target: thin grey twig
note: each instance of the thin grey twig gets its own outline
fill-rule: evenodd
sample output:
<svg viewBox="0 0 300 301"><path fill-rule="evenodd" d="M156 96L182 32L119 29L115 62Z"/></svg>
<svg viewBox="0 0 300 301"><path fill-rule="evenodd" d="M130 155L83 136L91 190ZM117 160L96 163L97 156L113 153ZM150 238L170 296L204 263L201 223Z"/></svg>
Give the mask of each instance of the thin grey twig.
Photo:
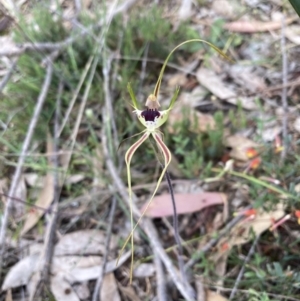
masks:
<svg viewBox="0 0 300 301"><path fill-rule="evenodd" d="M248 263L250 260L255 251L255 248L257 244L260 237L260 235L258 235L255 239L248 253L246 258L245 259L242 267L235 282L235 284L232 290L230 295L229 300L232 300L234 297L236 293L240 282L244 274L245 268Z"/></svg>
<svg viewBox="0 0 300 301"><path fill-rule="evenodd" d="M194 254L192 258L186 263L185 268L186 270L190 268L197 263L197 262L201 257L202 255L206 253L213 247L217 244L219 240L229 232L237 223L241 221L244 217L243 215L239 215L235 217L231 220L231 221L227 223L225 227L221 230L220 231L218 237L214 238L213 238L198 251ZM248 209L252 208L252 206L248 206L244 209Z"/></svg>
<svg viewBox="0 0 300 301"><path fill-rule="evenodd" d="M156 288L157 296L157 300L160 301L168 301L168 298L166 290L166 284L165 277L166 279L164 272L163 265L158 253L157 253L155 249L154 250L154 262L156 270L156 280L157 290Z"/></svg>
<svg viewBox="0 0 300 301"><path fill-rule="evenodd" d="M118 134L117 128L114 116L113 111L112 99L110 89L110 83L109 76L111 68L111 62L112 62L111 58L107 57L107 56L104 51L103 60L103 69L104 85L105 105L108 111L109 116L113 134L113 141L115 150L117 150L119 145Z"/></svg>
<svg viewBox="0 0 300 301"><path fill-rule="evenodd" d="M53 63L48 63L44 82L35 107L33 115L28 128L27 132L18 161L17 166L15 170L10 188L8 195L11 197L14 197L15 193L22 170L23 165L26 157L33 134L38 121L39 116L46 98L50 85L52 77L53 71ZM13 204L13 198L8 198L5 209L2 221L0 233L0 246L1 250L0 255L0 270L3 262L3 258L5 247L5 239L7 227L11 209Z"/></svg>
<svg viewBox="0 0 300 301"><path fill-rule="evenodd" d="M2 92L2 91L6 85L12 75L15 70L16 64L17 64L17 60L15 60L11 65L9 70L5 75L1 81L0 84L0 92Z"/></svg>
<svg viewBox="0 0 300 301"><path fill-rule="evenodd" d="M53 154L51 159L54 168L53 175L53 182L54 186L53 189L54 193L53 206L52 204L53 210L50 215L48 228L45 235L45 243L44 241L45 255L41 267L41 281L47 284L49 279L51 265L53 252L54 248L55 234L58 218L58 205L60 192L58 171L59 165L58 151L59 149L59 122L60 114L61 100L63 89L63 84L64 83L60 82L56 102L56 109L54 118L53 143Z"/></svg>
<svg viewBox="0 0 300 301"><path fill-rule="evenodd" d="M158 234L151 220L147 218L145 218L141 221L140 225L146 233L150 239L151 247L155 250L165 266L173 281L175 285L184 298L190 301L195 300L195 294L191 295L191 292L193 292L193 288L188 283L184 283L179 276L177 271L174 266L172 262L166 253L163 247L160 242ZM107 167L110 174L121 196L128 206L130 206L129 196L126 187L118 174L117 169L114 164L110 154L107 147L107 141L105 133L103 131L101 136L102 140L103 151L106 162ZM132 208L133 213L136 219L140 216L140 212L135 204L136 202L136 197L133 193L132 197L133 201ZM106 110L103 110L103 119L104 125L108 122Z"/></svg>
<svg viewBox="0 0 300 301"><path fill-rule="evenodd" d="M113 224L116 207L117 201L116 197L114 195L112 202L110 211L109 215L107 233L106 231L105 251L103 258L103 263L101 267L99 276L96 283L93 295L93 297L92 301L99 301L99 295L101 291L101 288L105 271L106 265L108 258L109 248L111 237ZM104 301L106 300L101 300Z"/></svg>
<svg viewBox="0 0 300 301"><path fill-rule="evenodd" d="M287 57L286 52L285 31L285 18L286 17L282 16L282 23L281 42L282 64L282 78L283 82L282 95L281 99L282 99L283 116L282 117L282 128L283 144L283 148L281 154L281 162L283 162L285 158L287 153L288 143L288 138L287 117L288 113L287 92L287 87L286 89L287 83Z"/></svg>

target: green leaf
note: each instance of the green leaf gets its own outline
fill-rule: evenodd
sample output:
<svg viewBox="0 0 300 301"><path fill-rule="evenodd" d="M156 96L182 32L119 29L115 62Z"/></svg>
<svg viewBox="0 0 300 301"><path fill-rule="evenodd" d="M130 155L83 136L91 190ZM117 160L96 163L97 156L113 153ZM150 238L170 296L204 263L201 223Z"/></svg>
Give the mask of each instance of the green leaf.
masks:
<svg viewBox="0 0 300 301"><path fill-rule="evenodd" d="M300 18L300 1L298 0L289 0L290 4L291 4L298 15Z"/></svg>

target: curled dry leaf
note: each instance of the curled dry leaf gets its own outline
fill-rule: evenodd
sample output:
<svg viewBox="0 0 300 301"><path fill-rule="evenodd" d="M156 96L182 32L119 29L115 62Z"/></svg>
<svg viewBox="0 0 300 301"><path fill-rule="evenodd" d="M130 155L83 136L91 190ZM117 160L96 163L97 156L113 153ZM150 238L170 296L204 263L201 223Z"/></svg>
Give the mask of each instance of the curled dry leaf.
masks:
<svg viewBox="0 0 300 301"><path fill-rule="evenodd" d="M175 194L175 200L177 212L179 214L190 213L194 212L199 211L207 207L216 205L220 205L224 204L227 200L226 195L222 193L212 192L201 192L199 193L189 193ZM164 194L154 198L147 211L145 215L155 218L159 217L172 216L173 214L173 208L171 198L169 194ZM145 206L140 210L143 211Z"/></svg>
<svg viewBox="0 0 300 301"><path fill-rule="evenodd" d="M39 254L36 254L29 256L21 260L13 266L7 274L4 281L2 285L2 290L5 291L11 288L13 288L21 286L26 285L34 272L35 272L37 267L36 264L38 260L39 256Z"/></svg>
<svg viewBox="0 0 300 301"><path fill-rule="evenodd" d="M252 20L239 20L241 21L237 21L224 24L223 28L226 29L230 31L244 33L251 33L268 31L281 29L282 25L282 24L281 20L277 21L263 22ZM292 17L285 20L285 24L287 25L299 18L297 17Z"/></svg>

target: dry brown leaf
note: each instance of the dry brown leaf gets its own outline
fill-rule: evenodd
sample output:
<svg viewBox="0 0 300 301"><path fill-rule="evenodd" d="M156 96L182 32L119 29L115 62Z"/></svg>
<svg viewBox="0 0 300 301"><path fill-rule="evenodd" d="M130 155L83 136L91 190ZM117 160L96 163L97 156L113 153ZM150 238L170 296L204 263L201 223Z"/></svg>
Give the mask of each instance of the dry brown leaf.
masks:
<svg viewBox="0 0 300 301"><path fill-rule="evenodd" d="M241 13L244 9L244 7L240 1L230 0L219 0L217 1L213 1L212 4L212 10L219 15L220 15L226 18L234 18Z"/></svg>
<svg viewBox="0 0 300 301"><path fill-rule="evenodd" d="M228 237L223 237L218 243L217 247L219 251L214 257L214 260L218 260L222 255L229 252L233 246L244 244L250 241L253 237L252 233L254 232L256 236L261 234L272 226L274 222L280 219L285 215L284 206L282 203L279 203L275 209L270 212L258 211L254 219L247 221L243 220L236 225L236 226L232 228Z"/></svg>
<svg viewBox="0 0 300 301"><path fill-rule="evenodd" d="M202 67L200 67L197 72L197 78L200 84L203 86L216 96L221 99L225 101L234 105L238 105L240 103L241 106L246 109L251 110L257 109L257 106L255 102L253 97L248 97L238 96L233 90L229 88L227 84L223 82L221 78L212 70Z"/></svg>
<svg viewBox="0 0 300 301"><path fill-rule="evenodd" d="M235 92L228 88L228 87L213 70L208 69L203 67L200 67L197 71L197 78L200 84L210 91L216 96L221 99L225 99L232 98L236 97L236 96Z"/></svg>
<svg viewBox="0 0 300 301"><path fill-rule="evenodd" d="M25 177L22 175L21 174L15 193L15 197L21 200L26 200L27 198L27 190L25 182ZM13 204L13 209L14 207L13 213L13 215L15 218L19 218L25 214L25 203L23 202L14 201Z"/></svg>
<svg viewBox="0 0 300 301"><path fill-rule="evenodd" d="M85 256L77 255L79 256L72 255L74 256L54 256L52 264L51 273L54 277L62 275L66 281L71 284L78 282L93 280L100 276L99 275L101 270L102 258L101 256ZM20 286L27 285L33 285L35 277L38 271L38 260L40 255L38 252L37 254L31 255L21 260L13 266L7 274L3 283L2 288L3 291ZM122 265L130 256L130 250L121 256L117 267L117 259L107 262L105 272L108 273L112 272Z"/></svg>
<svg viewBox="0 0 300 301"><path fill-rule="evenodd" d="M44 209L45 210L35 208L33 207L27 214L25 222L21 231L21 236L28 232L32 228L34 227L39 220L44 214L51 204L53 200L54 196L54 174L52 168L54 168L53 164L53 160L51 160L51 156L48 156L48 160L49 170L44 180L44 184L40 194L35 204L35 205ZM48 135L47 140L47 153L48 155L53 153L53 144L50 135Z"/></svg>
<svg viewBox="0 0 300 301"><path fill-rule="evenodd" d="M216 292L209 290L206 292L206 299L207 297L206 301L227 301L229 300Z"/></svg>
<svg viewBox="0 0 300 301"><path fill-rule="evenodd" d="M300 45L300 26L298 25L291 25L285 28L285 34L288 39L292 42L297 45Z"/></svg>
<svg viewBox="0 0 300 301"><path fill-rule="evenodd" d="M299 133L300 131L300 117L297 117L295 121L294 122L293 126L295 130Z"/></svg>
<svg viewBox="0 0 300 301"><path fill-rule="evenodd" d="M154 275L156 270L154 264L150 263L142 263L137 267L135 268L133 273L134 277L141 278L145 278L150 277Z"/></svg>
<svg viewBox="0 0 300 301"><path fill-rule="evenodd" d="M193 213L191 212L199 211L207 207L215 205L219 205L224 204L227 200L226 195L222 193L212 192L202 192L196 193L175 194L176 209L178 214ZM173 214L173 207L170 195L168 194L164 194L154 198L147 211L145 215L155 218L159 217L172 216ZM145 209L146 203L141 210L142 211Z"/></svg>
<svg viewBox="0 0 300 301"><path fill-rule="evenodd" d="M34 254L23 259L16 263L8 272L2 285L2 290L5 291L11 288L19 287L27 284L29 280L32 275L36 270L37 266L36 264L38 260L39 256L39 254Z"/></svg>
<svg viewBox="0 0 300 301"><path fill-rule="evenodd" d="M116 301L121 301L121 298L119 294L118 289L117 283L115 277L113 273L109 273L104 276L101 290L100 295L99 301L105 300Z"/></svg>
<svg viewBox="0 0 300 301"><path fill-rule="evenodd" d="M58 274L54 276L56 277L51 277L51 281L50 285L51 291L52 292L54 296L56 301L80 301L79 297L77 295L70 284L65 280L64 274Z"/></svg>
<svg viewBox="0 0 300 301"><path fill-rule="evenodd" d="M229 154L231 158L245 162L249 161L249 157L247 154L247 149L251 148L255 148L254 149L259 147L259 144L241 135L233 135L229 136L225 136L223 140L223 142L224 146L232 148L232 149Z"/></svg>
<svg viewBox="0 0 300 301"><path fill-rule="evenodd" d="M54 256L68 255L92 254L103 254L105 251L105 247L104 243L105 239L105 233L99 230L89 229L91 230L82 230L66 234L59 240L55 247Z"/></svg>
<svg viewBox="0 0 300 301"><path fill-rule="evenodd" d="M73 286L73 288L76 293L81 300L84 300L89 299L90 295L90 291L88 283L88 281L84 281L86 282L79 283L75 283Z"/></svg>
<svg viewBox="0 0 300 301"><path fill-rule="evenodd" d="M224 24L223 28L228 30L230 31L244 33L251 33L268 31L281 29L282 25L282 21L277 21L263 22L252 20L254 21L244 20L240 20L242 21L237 21ZM287 25L299 18L297 17L292 17L285 20L285 24Z"/></svg>
<svg viewBox="0 0 300 301"><path fill-rule="evenodd" d="M265 83L265 81L263 77L258 75L253 67L240 65L231 65L228 72L235 82L241 86L245 89L246 89L253 93L264 91L267 87Z"/></svg>
<svg viewBox="0 0 300 301"><path fill-rule="evenodd" d="M252 140L245 137L241 135L232 135L224 137L223 142L223 143L226 147L230 147L232 148L237 147L252 148L256 148L260 146L260 145Z"/></svg>
<svg viewBox="0 0 300 301"><path fill-rule="evenodd" d="M185 74L181 73L177 73L173 75L168 79L168 86L170 87L174 87L181 86L179 87L185 86L188 80L187 76Z"/></svg>

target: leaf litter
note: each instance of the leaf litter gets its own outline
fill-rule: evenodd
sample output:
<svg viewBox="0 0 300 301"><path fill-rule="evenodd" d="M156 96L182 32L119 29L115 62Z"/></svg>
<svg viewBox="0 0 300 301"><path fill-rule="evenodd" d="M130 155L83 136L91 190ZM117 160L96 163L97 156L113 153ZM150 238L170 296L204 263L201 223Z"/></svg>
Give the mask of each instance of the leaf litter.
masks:
<svg viewBox="0 0 300 301"><path fill-rule="evenodd" d="M167 132L177 135L178 131L173 125L188 118L190 122L190 131L194 133L207 133L216 126L212 112L201 112L207 103L211 105L213 99L218 99L225 108L228 103L233 108L242 108L250 121L246 126L255 128L249 135L242 135L239 128L235 129L225 118L226 131L222 145L229 149L229 158L235 162L249 163L253 158L249 156L249 152L255 150L262 161L262 170L250 171L252 178L267 176L276 178L276 169L268 170L268 160L265 165L266 153L274 151L272 143L282 134L280 116L274 113L280 106L278 95L282 94L281 89L265 92L270 88L272 89L281 84L281 68L269 59L281 54L273 46L279 43L282 20L273 17L271 11L277 9L273 2L265 5L264 9L258 6L254 15L248 10L254 8L248 2L240 4L233 1L222 1L226 7L221 10L216 0L212 5L206 4L193 11L186 11L193 16L189 20L204 36L208 34L213 39L214 30L218 31L218 25L214 24L216 17L226 17L221 27L223 36L217 36L217 42L227 38L228 31L240 33L242 35L228 38L229 48L237 63L229 66L220 64L214 56L216 66L209 60L206 64L196 65L198 69L193 75L194 70L188 71L186 75L181 72L169 74L168 86L181 85L182 92L167 125ZM103 244L103 232L89 232L80 225L78 230L64 236L56 243L53 267L54 276L51 282L52 290L57 300L79 300L87 296L87 282L99 276L102 255L105 250ZM220 207L228 197L229 207L239 212L248 204L257 202L250 197L249 186L244 197L232 204L229 192L237 190L238 185L246 185L224 173L211 183L196 179L206 189L200 192L196 190L183 193L176 192L175 197L178 201L178 211L180 218L189 214L188 227L192 229L195 222L194 216L201 216L201 226L208 230L207 235L220 230L224 227L222 218L218 221L210 215L220 214ZM211 257L221 277L228 271L228 256L235 246L245 245L245 251L253 237L269 231L269 237L273 237L270 229L275 221L284 217L287 208L278 197L277 204L269 210L259 209L251 220L246 217L229 231L211 251ZM5 289L25 285L29 286L34 279L36 256L40 255L38 245L28 256L23 258L11 268L2 285ZM120 300L124 297L133 300L142 300L136 290L131 287L121 284L124 279L117 273L106 275L103 286L107 286L106 299ZM105 187L106 175L102 159L93 158L92 182L80 169L70 176L70 181L65 181L64 186L93 182L93 187ZM28 180L23 188L19 198L27 198L24 187L29 186L28 190L41 185L42 191L36 203L46 210L50 206L52 180L49 172L44 179L39 175L39 184ZM286 27L285 34L290 44L288 54L292 56L294 46L299 45L298 36L299 23L287 8L285 12ZM148 214L152 218L172 216L170 195L163 193L154 199L153 206ZM291 118L290 131L291 139L297 141L300 131L296 97L299 91L296 83L289 91L290 100L294 101L295 113ZM38 215L33 214L33 210L29 210L26 216L27 220L21 233L27 238L37 234L31 230L41 219L45 211L41 211ZM143 263L135 268L135 275L142 284L143 278L152 277L151 284L155 276L155 266L149 264L147 273L142 271ZM258 125L253 125L253 120L258 117L262 108L266 111L261 114L268 118L276 116L277 120L272 123L261 118ZM206 290L206 300L228 300L216 292ZM10 40L4 38L4 48L0 51L15 51L19 48ZM290 65L291 80L297 76L298 64ZM80 297L75 288L77 280L85 292ZM284 177L277 175L283 185L293 184ZM174 172L175 182L183 178L183 174ZM68 16L74 15L74 5L69 5ZM231 168L238 171L240 166L234 163ZM114 259L108 262L113 272ZM147 173L143 170L137 177L144 177ZM174 160L175 164L174 170L182 162ZM241 13L246 15L245 19L238 20ZM220 161L215 164L222 165L226 160ZM187 232L181 230L184 239ZM189 110L187 114L183 112L185 107ZM272 153L276 162L278 155ZM89 208L85 208L82 213L83 216ZM95 219L91 219L91 224L96 223ZM95 14L86 7L88 13ZM220 286L225 286L225 282L220 282ZM70 21L66 26L70 30ZM208 204L204 204L203 200L208 200ZM116 248L115 241L111 247ZM47 167L51 170L50 161ZM232 280L229 270L228 277Z"/></svg>

